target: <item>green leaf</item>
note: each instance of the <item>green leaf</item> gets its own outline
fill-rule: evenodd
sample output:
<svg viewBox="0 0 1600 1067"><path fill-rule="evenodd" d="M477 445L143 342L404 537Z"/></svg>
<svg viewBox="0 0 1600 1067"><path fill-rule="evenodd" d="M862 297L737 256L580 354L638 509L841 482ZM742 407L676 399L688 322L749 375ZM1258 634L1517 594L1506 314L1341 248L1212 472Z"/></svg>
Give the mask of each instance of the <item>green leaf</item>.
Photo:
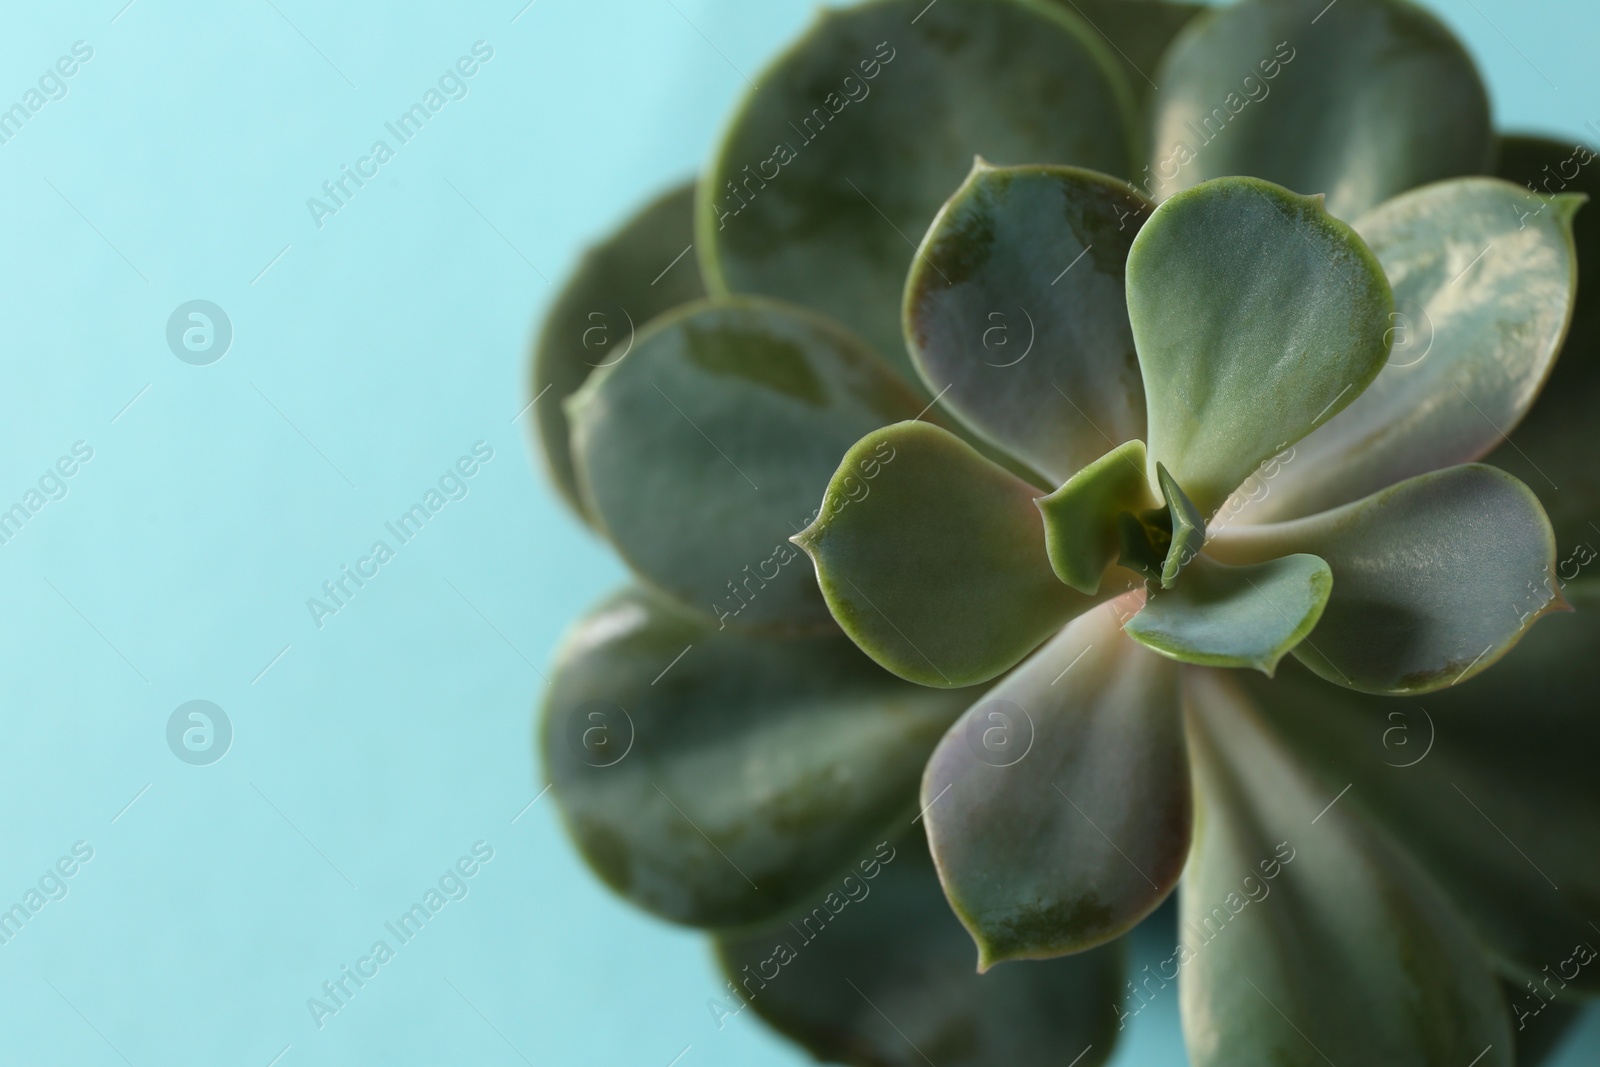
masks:
<svg viewBox="0 0 1600 1067"><path fill-rule="evenodd" d="M644 330L629 358L596 376L569 403L575 455L595 514L622 556L644 580L717 623L805 629L833 628L815 581L787 540L813 519L841 455L867 431L915 415L923 405L868 347L838 327L802 310L760 299L740 298L689 306ZM857 467L840 472L836 492L844 497L868 492L879 467L866 455Z"/></svg>
<svg viewBox="0 0 1600 1067"><path fill-rule="evenodd" d="M1115 602L1081 616L968 710L944 737L927 766L922 796L929 839L949 901L978 944L980 971L1006 960L1046 958L1084 950L1121 936L1156 908L1174 887L1185 863L1192 819L1190 786L1175 665L1149 655L1120 635Z"/></svg>
<svg viewBox="0 0 1600 1067"><path fill-rule="evenodd" d="M1169 51L1158 75L1153 163L1141 182L1156 199L1221 175L1252 174L1306 194L1325 193L1333 214L1349 219L1414 186L1486 170L1492 150L1488 96L1470 58L1448 29L1419 5L1399 0L1243 0L1196 19Z"/></svg>
<svg viewBox="0 0 1600 1067"><path fill-rule="evenodd" d="M1156 504L1145 473L1146 453L1143 441L1133 440L1119 446L1073 475L1061 488L1035 501L1045 522L1047 552L1054 572L1062 582L1090 596L1097 593L1107 568L1118 559L1122 544L1118 516L1151 510Z"/></svg>
<svg viewBox="0 0 1600 1067"><path fill-rule="evenodd" d="M650 912L675 922L718 927L760 921L793 907L848 865L888 826L903 827L916 814L916 788L926 756L972 696L913 687L882 672L841 637L776 640L719 631L677 613L653 596L630 590L602 604L576 626L559 654L540 733L544 763L566 823L584 857L611 887Z"/></svg>
<svg viewBox="0 0 1600 1067"><path fill-rule="evenodd" d="M905 290L905 334L912 358L930 392L983 438L1009 451L1059 484L1118 441L1144 436L1145 418L1139 369L1126 312L1124 269L1128 247L1152 207L1122 183L1101 174L1065 167L994 168L980 161L934 221L911 268Z"/></svg>
<svg viewBox="0 0 1600 1067"><path fill-rule="evenodd" d="M1224 673L1193 671L1188 678L1189 733L1199 812L1180 902L1180 946L1171 963L1182 970L1181 1007L1193 1067L1270 1063L1277 1067L1464 1065L1512 1067L1512 1036L1499 988L1478 945L1449 904L1384 838L1300 766Z"/></svg>
<svg viewBox="0 0 1600 1067"><path fill-rule="evenodd" d="M1155 77L1164 53L1183 27L1206 9L1203 5L1162 0L1055 0L1064 8L1089 23L1096 36L1112 50L1121 65L1125 79L1135 92L1143 110L1147 112L1156 91Z"/></svg>
<svg viewBox="0 0 1600 1067"><path fill-rule="evenodd" d="M760 292L814 307L857 330L910 376L912 372L901 336L900 309L904 281L918 241L947 197L960 184L976 153L1005 164L1068 163L1120 175L1130 169L1134 104L1111 55L1078 21L1043 5L1001 0L882 0L876 3L820 11L812 30L760 75L725 135L700 190L697 225L703 268L713 292Z"/></svg>
<svg viewBox="0 0 1600 1067"><path fill-rule="evenodd" d="M1421 701L1366 698L1329 685L1301 670L1286 670L1271 683L1246 686L1267 716L1332 792L1351 785L1347 802L1377 821L1428 872L1503 966L1519 976L1510 980L1510 1007L1517 1017L1540 1017L1542 1003L1559 993L1600 993L1600 959L1573 959L1580 943L1600 949L1600 909L1600 851L1593 847L1594 828L1600 825L1600 779L1593 771L1600 746L1600 717L1594 713L1594 651L1600 644L1600 610L1583 608L1542 622L1499 665L1476 680Z"/></svg>
<svg viewBox="0 0 1600 1067"><path fill-rule="evenodd" d="M795 539L813 559L821 589L836 620L867 654L894 674L926 686L953 687L984 682L1007 670L1093 601L1058 581L1050 566L1042 522L1033 502L1039 491L987 460L953 434L923 422L904 422L867 435L844 456L819 519ZM882 474L854 501L844 492L845 478L883 449Z"/></svg>
<svg viewBox="0 0 1600 1067"><path fill-rule="evenodd" d="M1322 616L1335 583L1328 564L1315 555L1295 554L1247 566L1229 566L1201 556L1194 559L1174 588L1154 591L1143 609L1126 623L1126 634L1155 652L1179 661L1213 667L1251 668L1272 676L1280 659L1307 638Z"/></svg>
<svg viewBox="0 0 1600 1067"><path fill-rule="evenodd" d="M1395 342L1386 366L1364 393L1336 417L1295 446L1295 459L1267 484L1265 498L1247 513L1255 522L1296 517L1357 500L1406 477L1480 458L1500 444L1534 402L1559 352L1575 299L1578 263L1570 229L1582 197L1563 194L1547 205L1531 191L1495 179L1467 178L1431 186L1397 197L1354 224L1381 262L1395 291L1396 313L1390 332Z"/></svg>
<svg viewBox="0 0 1600 1067"><path fill-rule="evenodd" d="M1373 693L1420 694L1458 684L1496 662L1540 616L1563 606L1555 584L1555 545L1548 521L1533 492L1510 475L1485 465L1466 465L1422 475L1342 508L1287 523L1227 528L1208 543L1207 554L1228 563L1253 563L1301 551L1321 556L1332 570L1334 584L1320 623L1294 654L1325 679Z"/></svg>
<svg viewBox="0 0 1600 1067"><path fill-rule="evenodd" d="M1165 466L1157 463L1158 483L1167 506L1166 520L1170 528L1170 540L1168 552L1163 563L1160 578L1162 588L1171 588L1177 580L1178 575L1201 551L1206 539L1206 524L1195 505L1172 478Z"/></svg>
<svg viewBox="0 0 1600 1067"><path fill-rule="evenodd" d="M981 977L972 969L970 941L945 902L920 832L860 852L853 872L810 901L810 909L768 929L719 937L718 957L732 990L710 1006L720 1028L747 1006L820 1060L870 1067L988 1067L1061 1067L1079 1055L1074 1067L1100 1067L1113 1053L1125 949L1120 943L1065 959L1013 965Z"/></svg>
<svg viewBox="0 0 1600 1067"><path fill-rule="evenodd" d="M529 383L541 453L551 479L562 498L581 516L588 519L570 454L569 426L562 402L582 385L595 369L620 361L633 348L638 330L658 314L705 295L700 275L693 262L673 262L693 242L693 181L671 189L628 220L616 233L587 252L547 313L534 348Z"/></svg>
<svg viewBox="0 0 1600 1067"><path fill-rule="evenodd" d="M1578 212L1574 233L1579 261L1578 300L1568 336L1550 379L1527 416L1488 461L1515 474L1540 495L1565 553L1574 543L1591 541L1600 535L1594 524L1600 514L1600 464L1593 463L1594 413L1600 409L1600 292L1594 279L1600 278L1600 209L1590 207ZM1558 209L1560 194L1580 193L1600 199L1600 168L1590 147L1520 136L1503 139L1500 175L1536 190L1545 209L1536 218L1542 222Z"/></svg>
<svg viewBox="0 0 1600 1067"><path fill-rule="evenodd" d="M1204 515L1210 516L1260 463L1316 428L1361 394L1385 363L1393 298L1380 265L1353 230L1325 212L1318 197L1302 197L1257 179L1226 177L1174 196L1158 208L1135 240L1128 261L1128 305L1147 395L1150 462L1165 464Z"/></svg>

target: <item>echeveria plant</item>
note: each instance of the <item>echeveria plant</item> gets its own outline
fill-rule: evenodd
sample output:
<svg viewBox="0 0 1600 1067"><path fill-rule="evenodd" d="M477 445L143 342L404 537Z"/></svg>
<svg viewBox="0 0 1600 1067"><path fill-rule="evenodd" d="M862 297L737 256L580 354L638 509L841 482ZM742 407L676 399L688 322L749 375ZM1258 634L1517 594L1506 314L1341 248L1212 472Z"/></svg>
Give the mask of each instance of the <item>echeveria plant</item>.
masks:
<svg viewBox="0 0 1600 1067"><path fill-rule="evenodd" d="M1505 1065L1538 1062L1584 993L1600 991L1599 726L1594 711L1600 480L1587 421L1600 398L1593 308L1577 296L1578 262L1594 263L1592 231L1574 228L1594 153L1535 138L1496 138L1473 64L1439 22L1405 0L1249 0L1215 11L1151 0L880 0L831 12L757 80L701 178L647 207L585 261L548 318L533 366L543 451L559 489L638 577L579 623L560 653L541 728L545 764L577 846L608 884L657 916L713 930L728 985L706 1004L716 1028L747 1007L821 1056L862 1064L1100 1064L1147 1003L1177 996L1194 1064ZM1127 969L1131 940L1151 963Z"/></svg>

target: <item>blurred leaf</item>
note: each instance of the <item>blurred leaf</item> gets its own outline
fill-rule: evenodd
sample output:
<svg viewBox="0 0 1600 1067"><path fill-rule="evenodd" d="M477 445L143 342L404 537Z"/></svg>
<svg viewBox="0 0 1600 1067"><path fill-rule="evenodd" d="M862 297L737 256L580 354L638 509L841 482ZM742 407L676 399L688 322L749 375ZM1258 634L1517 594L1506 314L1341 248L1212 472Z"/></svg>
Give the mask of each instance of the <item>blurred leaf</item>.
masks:
<svg viewBox="0 0 1600 1067"><path fill-rule="evenodd" d="M1145 386L1150 463L1164 463L1204 516L1211 516L1260 463L1313 430L1361 394L1385 363L1393 299L1377 260L1349 227L1325 213L1318 197L1302 197L1257 179L1227 177L1177 195L1158 208L1134 241L1128 260L1128 305Z"/></svg>
<svg viewBox="0 0 1600 1067"><path fill-rule="evenodd" d="M978 433L1060 484L1117 442L1144 436L1142 383L1126 311L1124 271L1128 247L1151 207L1122 183L1097 173L1062 167L993 168L980 162L933 221L904 288L906 341L928 391Z"/></svg>
<svg viewBox="0 0 1600 1067"><path fill-rule="evenodd" d="M922 685L950 687L983 683L1008 669L1093 601L1062 584L1051 571L1034 487L989 462L952 433L915 420L897 424L867 435L844 456L820 518L796 540L815 562L819 584L835 619L868 655L893 673ZM846 496L843 483L868 457L881 456L883 471L858 500Z"/></svg>
<svg viewBox="0 0 1600 1067"><path fill-rule="evenodd" d="M1506 1008L1483 953L1455 912L1409 861L1294 760L1231 681L1239 675L1199 670L1188 674L1190 740L1199 812L1180 902L1181 942L1174 964L1182 970L1181 1004L1191 1063L1196 1067L1272 1064L1276 1067L1463 1065L1511 1067L1513 1060Z"/></svg>
<svg viewBox="0 0 1600 1067"><path fill-rule="evenodd" d="M549 310L534 349L529 388L542 455L551 479L563 499L582 516L588 519L570 454L569 427L562 402L582 385L594 370L624 358L635 342L638 330L660 313L705 295L694 257L675 263L673 259L689 247L693 239L694 182L688 182L662 195L622 225L619 231L587 252Z"/></svg>
<svg viewBox="0 0 1600 1067"><path fill-rule="evenodd" d="M1229 566L1201 556L1194 559L1174 588L1154 591L1141 611L1126 623L1127 636L1154 651L1181 662L1214 667L1252 668L1270 676L1281 658L1305 640L1320 620L1335 582L1326 562L1314 555L1298 554L1246 566Z"/></svg>
<svg viewBox="0 0 1600 1067"><path fill-rule="evenodd" d="M1324 679L1366 692L1416 695L1458 684L1495 663L1539 617L1562 606L1556 591L1554 540L1541 506L1526 486L1500 470L1482 465L1465 465L1421 475L1343 508L1287 523L1228 528L1208 543L1208 554L1229 564L1259 562L1296 552L1315 553L1331 567L1334 586L1319 624L1293 653Z"/></svg>
<svg viewBox="0 0 1600 1067"><path fill-rule="evenodd" d="M911 377L900 321L902 291L917 241L971 166L974 153L1007 164L1067 163L1121 175L1131 169L1134 107L1112 54L1077 20L1044 5L1003 0L883 0L872 4L820 10L812 30L762 73L727 131L700 191L697 222L699 252L712 292L761 292L812 306L857 330Z"/></svg>
<svg viewBox="0 0 1600 1067"><path fill-rule="evenodd" d="M630 357L593 378L569 403L576 462L598 520L626 561L650 584L718 623L806 629L833 628L811 573L788 539L813 520L842 453L875 427L914 416L923 405L865 344L809 312L753 297L690 305L641 334ZM840 495L866 488L876 470L869 458L840 481Z"/></svg>
<svg viewBox="0 0 1600 1067"><path fill-rule="evenodd" d="M1433 181L1486 171L1493 147L1487 93L1469 56L1445 25L1417 4L1394 0L1242 0L1197 18L1173 46L1157 74L1156 115L1150 194L1158 199L1214 177L1239 174L1257 176L1305 194L1327 193L1330 212L1349 220L1404 191Z"/></svg>
<svg viewBox="0 0 1600 1067"><path fill-rule="evenodd" d="M577 625L559 654L540 733L545 765L569 830L586 859L609 885L636 904L668 920L702 926L732 926L766 919L795 905L853 861L886 827L907 825L916 812L916 791L924 760L972 695L918 688L886 675L841 637L771 640L718 631L677 614L650 595L631 589L604 602Z"/></svg>
<svg viewBox="0 0 1600 1067"><path fill-rule="evenodd" d="M1398 197L1357 221L1356 228L1382 263L1395 292L1396 312L1390 333L1396 343L1383 370L1357 400L1295 447L1296 456L1268 484L1265 499L1245 513L1255 521L1293 518L1353 501L1409 476L1481 458L1499 444L1529 409L1553 366L1573 307L1578 265L1571 235L1572 218L1582 198L1564 195L1548 205L1530 191L1495 179L1469 178L1433 185Z"/></svg>
<svg viewBox="0 0 1600 1067"><path fill-rule="evenodd" d="M723 935L717 949L725 975L757 1014L820 1059L863 1067L1065 1067L1100 1067L1114 1051L1124 952L1121 943L1065 959L1010 964L982 977L973 970L970 941L944 900L920 831L860 854L855 873L812 901L813 908L767 930ZM731 992L711 1009L720 1026L743 1007Z"/></svg>
<svg viewBox="0 0 1600 1067"><path fill-rule="evenodd" d="M1600 826L1600 716L1595 713L1593 654L1600 645L1600 610L1586 608L1543 621L1495 668L1463 686L1432 695L1424 702L1366 698L1329 685L1301 670L1285 670L1275 681L1246 686L1263 711L1331 791L1351 785L1347 803L1370 814L1434 878L1496 956L1521 976L1512 981L1511 1010L1535 1016L1542 1002L1570 985L1575 992L1600 993L1600 957L1583 966L1572 961L1574 947L1585 942L1599 950L1600 850L1595 847L1595 827Z"/></svg>
<svg viewBox="0 0 1600 1067"><path fill-rule="evenodd" d="M1549 513L1564 554L1579 542L1600 545L1600 465L1593 462L1595 412L1600 409L1600 282L1600 207L1593 204L1578 212L1574 232L1579 261L1578 295L1571 328L1551 377L1530 412L1504 445L1491 455L1488 461L1517 475L1539 494ZM1591 148L1537 137L1508 136L1503 139L1499 174L1520 184L1533 184L1546 206L1541 219L1556 211L1555 195L1580 192L1600 201L1600 167Z"/></svg>
<svg viewBox="0 0 1600 1067"><path fill-rule="evenodd" d="M1107 568L1118 560L1122 543L1119 533L1119 517L1125 513L1138 514L1157 506L1146 476L1146 449L1142 440L1132 440L1110 451L1072 476L1060 489L1036 501L1045 523L1047 552L1053 569L1062 582L1088 595L1097 593Z"/></svg>
<svg viewBox="0 0 1600 1067"><path fill-rule="evenodd" d="M1121 936L1157 907L1178 881L1188 849L1192 811L1176 666L1146 653L1119 633L1117 602L1081 616L980 700L947 732L927 766L922 796L929 839L949 901L978 944L980 970L1010 959L1038 959L1078 952Z"/></svg>
<svg viewBox="0 0 1600 1067"><path fill-rule="evenodd" d="M1149 109L1156 91L1155 78L1164 53L1182 28L1206 9L1203 4L1171 2L1167 0L1054 0L1089 24L1098 38L1109 47L1119 62L1126 80L1140 102L1143 120L1140 130L1141 144L1148 139Z"/></svg>

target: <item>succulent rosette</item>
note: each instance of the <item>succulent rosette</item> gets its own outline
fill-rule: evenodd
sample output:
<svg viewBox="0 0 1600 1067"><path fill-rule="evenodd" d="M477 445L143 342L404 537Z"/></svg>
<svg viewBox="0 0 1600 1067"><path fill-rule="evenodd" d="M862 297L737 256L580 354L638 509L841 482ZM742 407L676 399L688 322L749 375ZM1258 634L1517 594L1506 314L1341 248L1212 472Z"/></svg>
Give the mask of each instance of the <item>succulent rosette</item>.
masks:
<svg viewBox="0 0 1600 1067"><path fill-rule="evenodd" d="M1437 20L1403 0L1248 0L1214 11L1152 0L884 0L828 12L757 80L701 178L652 203L584 261L549 316L533 364L542 449L557 487L638 578L579 622L558 655L540 731L544 762L577 847L608 884L657 916L712 930L729 985L708 1007L718 1026L747 1006L820 1056L861 1064L1101 1064L1146 1002L1178 997L1194 1064L1507 1064L1537 1062L1581 993L1600 991L1600 794L1594 700L1600 486L1586 420L1600 396L1593 320L1576 287L1594 235L1574 228L1594 155L1537 138L1497 139L1472 61ZM1178 888L1176 932L1154 966L1127 973L1127 936Z"/></svg>

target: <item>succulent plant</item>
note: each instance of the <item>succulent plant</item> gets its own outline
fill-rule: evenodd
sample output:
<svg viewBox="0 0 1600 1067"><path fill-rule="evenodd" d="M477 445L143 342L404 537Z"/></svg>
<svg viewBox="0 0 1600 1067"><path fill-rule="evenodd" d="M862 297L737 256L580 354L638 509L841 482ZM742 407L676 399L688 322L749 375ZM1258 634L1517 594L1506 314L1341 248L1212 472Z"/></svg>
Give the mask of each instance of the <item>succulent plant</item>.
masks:
<svg viewBox="0 0 1600 1067"><path fill-rule="evenodd" d="M882 0L828 12L757 81L701 177L646 207L580 266L542 330L532 373L543 452L559 490L638 577L577 624L559 653L540 728L544 764L577 846L607 884L657 916L711 930L729 985L706 1006L717 1028L747 1007L818 1055L857 1064L1099 1064L1147 1002L1179 997L1192 1063L1505 1065L1537 1062L1600 976L1600 794L1592 655L1600 638L1600 476L1585 421L1600 399L1595 302L1578 299L1578 265L1600 262L1582 206L1594 153L1535 137L1497 138L1473 63L1442 24L1405 0L1247 0L1213 11L1152 0ZM1126 970L1134 928L1171 941L1152 966ZM1145 921L1178 888L1176 928Z"/></svg>

